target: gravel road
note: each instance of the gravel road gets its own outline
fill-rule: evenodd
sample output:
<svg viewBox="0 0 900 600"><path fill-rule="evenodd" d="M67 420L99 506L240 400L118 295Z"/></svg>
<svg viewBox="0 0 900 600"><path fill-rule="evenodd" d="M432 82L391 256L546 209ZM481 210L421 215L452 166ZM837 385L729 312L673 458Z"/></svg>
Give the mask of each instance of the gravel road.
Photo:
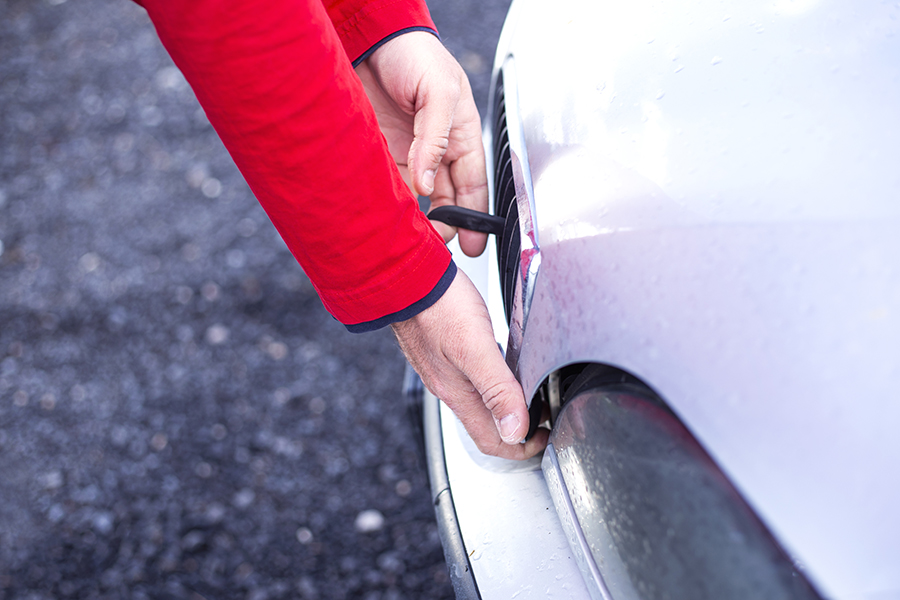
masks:
<svg viewBox="0 0 900 600"><path fill-rule="evenodd" d="M405 363L388 331L352 336L323 310L311 286L253 198L180 75L159 44L143 10L124 0L0 0L0 599L99 598L273 599L278 598L447 598L452 597L417 443L399 393ZM446 43L469 72L480 106L486 104L489 68L507 2L447 1L431 6Z"/></svg>

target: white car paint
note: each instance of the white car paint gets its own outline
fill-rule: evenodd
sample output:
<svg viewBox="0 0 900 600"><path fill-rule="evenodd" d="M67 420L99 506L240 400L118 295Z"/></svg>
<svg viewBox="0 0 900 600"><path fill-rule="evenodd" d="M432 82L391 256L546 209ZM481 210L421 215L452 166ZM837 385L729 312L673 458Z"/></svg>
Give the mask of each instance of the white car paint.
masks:
<svg viewBox="0 0 900 600"><path fill-rule="evenodd" d="M900 9L896 3L823 0L764 2L554 2L516 0L498 49L497 64L514 63L517 99L534 196L518 206L533 206L541 265L524 329L510 334L515 365L526 391L532 391L551 370L575 361L603 362L628 370L656 390L685 422L826 597L843 598L900 598L900 515L894 507L900 495L900 401L900 265Z"/></svg>

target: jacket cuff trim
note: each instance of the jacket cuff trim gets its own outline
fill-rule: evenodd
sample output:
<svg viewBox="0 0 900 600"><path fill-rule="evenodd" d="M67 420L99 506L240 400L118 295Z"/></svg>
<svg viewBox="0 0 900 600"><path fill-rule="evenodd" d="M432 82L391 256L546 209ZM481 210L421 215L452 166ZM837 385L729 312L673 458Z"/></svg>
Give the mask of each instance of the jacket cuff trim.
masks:
<svg viewBox="0 0 900 600"><path fill-rule="evenodd" d="M447 269L435 286L426 296L404 309L371 321L355 324L345 324L346 329L352 333L363 333L377 330L394 323L404 321L413 317L434 305L445 293L456 276L457 270L455 263L451 260Z"/></svg>
<svg viewBox="0 0 900 600"><path fill-rule="evenodd" d="M403 34L416 31L421 31L430 33L434 35L440 40L440 36L437 31L428 27L420 26L414 26L399 30L385 37L376 43L352 62L352 67L355 68L358 66L380 47L389 41Z"/></svg>

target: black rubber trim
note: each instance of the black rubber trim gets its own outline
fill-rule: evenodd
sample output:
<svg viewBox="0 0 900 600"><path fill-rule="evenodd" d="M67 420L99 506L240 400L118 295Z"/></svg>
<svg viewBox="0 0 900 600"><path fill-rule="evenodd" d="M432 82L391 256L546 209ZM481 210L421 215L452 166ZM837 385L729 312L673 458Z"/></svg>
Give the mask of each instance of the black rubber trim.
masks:
<svg viewBox="0 0 900 600"><path fill-rule="evenodd" d="M403 321L413 317L435 304L447 290L456 276L457 268L452 259L447 269L435 286L425 297L406 308L372 321L355 324L344 324L347 330L353 333L363 333L377 330L391 324Z"/></svg>
<svg viewBox="0 0 900 600"><path fill-rule="evenodd" d="M504 230L506 222L504 218L458 206L441 206L433 209L426 215L429 219L439 221L451 226L482 233L501 235Z"/></svg>
<svg viewBox="0 0 900 600"><path fill-rule="evenodd" d="M423 423L428 471L438 528L451 580L457 600L481 600L460 530L447 474L441 428L440 401L432 395L426 393L423 402Z"/></svg>
<svg viewBox="0 0 900 600"><path fill-rule="evenodd" d="M366 51L359 57L352 62L352 67L355 68L365 60L380 47L389 41L403 34L416 31L424 31L432 34L440 40L440 36L438 32L430 28L422 26L416 26L402 29L389 35L379 41Z"/></svg>
<svg viewBox="0 0 900 600"><path fill-rule="evenodd" d="M510 322L514 297L516 280L521 278L519 274L520 253L521 249L519 219L505 105L505 92L502 70L498 75L494 90L493 109L494 202L493 214L505 219L505 227L496 237L498 265L506 320Z"/></svg>
<svg viewBox="0 0 900 600"><path fill-rule="evenodd" d="M531 403L528 408L529 418L529 428L524 440L529 441L537 431L541 422L541 419L544 405L543 394L536 394L532 399Z"/></svg>

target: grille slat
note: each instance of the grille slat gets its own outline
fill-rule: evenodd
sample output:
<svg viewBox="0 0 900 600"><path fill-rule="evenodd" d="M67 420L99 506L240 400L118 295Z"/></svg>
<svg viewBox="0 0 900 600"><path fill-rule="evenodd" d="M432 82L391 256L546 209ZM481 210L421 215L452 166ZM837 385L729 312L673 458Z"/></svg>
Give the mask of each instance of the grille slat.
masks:
<svg viewBox="0 0 900 600"><path fill-rule="evenodd" d="M497 236L497 250L502 293L506 317L509 323L515 287L515 279L518 273L518 260L520 249L519 219L508 132L503 77L502 72L498 75L494 98L493 147L494 165L494 214L506 218L503 235Z"/></svg>

